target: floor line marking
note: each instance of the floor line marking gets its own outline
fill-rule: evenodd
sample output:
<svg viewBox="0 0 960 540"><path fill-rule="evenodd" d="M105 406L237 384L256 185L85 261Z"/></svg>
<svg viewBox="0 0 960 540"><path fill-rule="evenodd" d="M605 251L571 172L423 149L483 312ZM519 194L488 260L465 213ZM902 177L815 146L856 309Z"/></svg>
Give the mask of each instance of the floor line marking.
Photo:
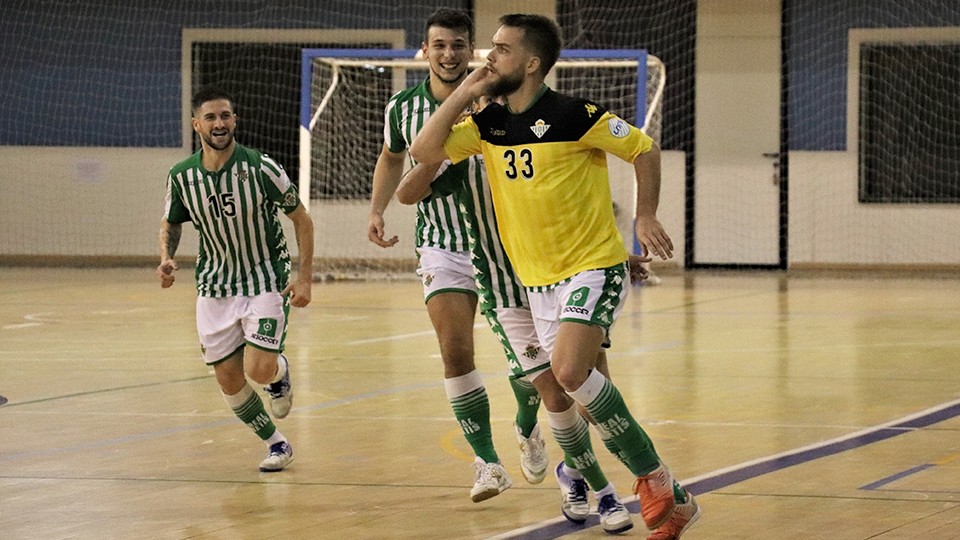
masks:
<svg viewBox="0 0 960 540"><path fill-rule="evenodd" d="M864 490L874 490L880 487L905 477L928 469L935 466L932 464L924 464L894 474L860 487L857 489Z"/></svg>
<svg viewBox="0 0 960 540"><path fill-rule="evenodd" d="M400 334L359 340L350 341L345 344L349 345L362 345L366 344L406 339L415 337L430 336L436 335L434 330L424 331L404 334ZM477 323L474 325L474 329L487 327L486 323Z"/></svg>
<svg viewBox="0 0 960 540"><path fill-rule="evenodd" d="M954 400L869 428L857 431L847 435L723 468L688 479L679 481L682 485L696 495L706 494L750 479L877 442L917 430L960 415L960 400ZM526 540L552 540L599 525L599 517L594 512L583 526L574 526L561 517L555 518L502 533L489 538L495 540L522 538ZM622 500L632 514L639 514L639 505L636 494Z"/></svg>

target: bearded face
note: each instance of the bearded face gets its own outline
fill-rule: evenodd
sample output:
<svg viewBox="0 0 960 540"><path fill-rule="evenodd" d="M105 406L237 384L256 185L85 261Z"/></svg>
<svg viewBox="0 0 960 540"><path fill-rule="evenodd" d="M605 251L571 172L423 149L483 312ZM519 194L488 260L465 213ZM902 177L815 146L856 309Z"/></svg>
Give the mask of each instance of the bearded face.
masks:
<svg viewBox="0 0 960 540"><path fill-rule="evenodd" d="M492 85L490 89L491 95L498 96L506 96L518 90L523 83L524 77L522 72L513 72L515 73L501 75Z"/></svg>
<svg viewBox="0 0 960 540"><path fill-rule="evenodd" d="M231 102L222 98L203 103L195 113L193 120L193 128L207 146L218 151L227 149L233 142L237 125L236 118Z"/></svg>

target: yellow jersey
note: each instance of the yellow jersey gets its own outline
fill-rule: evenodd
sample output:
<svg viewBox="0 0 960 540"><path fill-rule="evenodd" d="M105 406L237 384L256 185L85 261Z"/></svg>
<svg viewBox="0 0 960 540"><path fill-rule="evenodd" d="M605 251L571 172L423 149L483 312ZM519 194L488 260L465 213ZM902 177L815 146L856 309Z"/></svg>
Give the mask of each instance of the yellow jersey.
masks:
<svg viewBox="0 0 960 540"><path fill-rule="evenodd" d="M546 87L533 105L524 112L514 114L505 106L494 103L454 127L443 145L447 154L454 164L477 153L484 156L502 242L524 287L552 286L582 271L611 267L627 260L627 253L615 222L606 159L608 152L630 163L653 147L652 138L594 102L560 94Z"/></svg>

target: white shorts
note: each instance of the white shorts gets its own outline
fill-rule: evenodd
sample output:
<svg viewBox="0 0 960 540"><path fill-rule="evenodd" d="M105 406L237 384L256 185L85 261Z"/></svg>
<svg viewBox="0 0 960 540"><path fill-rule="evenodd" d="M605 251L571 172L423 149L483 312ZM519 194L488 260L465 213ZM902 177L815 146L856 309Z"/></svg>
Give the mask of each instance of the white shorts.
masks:
<svg viewBox="0 0 960 540"><path fill-rule="evenodd" d="M419 257L417 273L422 279L425 302L434 295L441 292L461 292L477 294L477 285L470 252L456 252L438 248L426 247L421 247L417 249Z"/></svg>
<svg viewBox="0 0 960 540"><path fill-rule="evenodd" d="M573 321L602 327L605 331L605 345L609 346L609 335L611 327L621 311L629 289L625 285L627 278L626 263L605 269L584 271L575 275L568 280L551 287L528 288L527 293L540 341L548 355L552 354L560 322Z"/></svg>
<svg viewBox="0 0 960 540"><path fill-rule="evenodd" d="M273 292L254 296L239 296L216 298L201 296L197 297L196 314L197 326L204 362L210 366L224 360L246 344L268 351L282 352L284 343L289 305L288 298Z"/></svg>
<svg viewBox="0 0 960 540"><path fill-rule="evenodd" d="M550 367L550 360L539 340L531 310L526 308L495 308L483 313L492 330L502 344L513 378L524 378L531 381Z"/></svg>

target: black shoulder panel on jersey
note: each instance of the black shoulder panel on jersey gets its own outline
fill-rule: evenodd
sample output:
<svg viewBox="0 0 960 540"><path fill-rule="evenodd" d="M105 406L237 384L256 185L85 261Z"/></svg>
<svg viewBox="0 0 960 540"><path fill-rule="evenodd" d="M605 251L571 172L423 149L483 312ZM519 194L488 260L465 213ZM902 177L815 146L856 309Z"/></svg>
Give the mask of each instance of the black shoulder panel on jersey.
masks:
<svg viewBox="0 0 960 540"><path fill-rule="evenodd" d="M579 140L588 130L594 126L607 109L588 100L563 95L548 89L529 110L519 114L513 114L504 106L492 104L473 117L479 129L481 139L491 144L502 146L557 142L566 142Z"/></svg>

